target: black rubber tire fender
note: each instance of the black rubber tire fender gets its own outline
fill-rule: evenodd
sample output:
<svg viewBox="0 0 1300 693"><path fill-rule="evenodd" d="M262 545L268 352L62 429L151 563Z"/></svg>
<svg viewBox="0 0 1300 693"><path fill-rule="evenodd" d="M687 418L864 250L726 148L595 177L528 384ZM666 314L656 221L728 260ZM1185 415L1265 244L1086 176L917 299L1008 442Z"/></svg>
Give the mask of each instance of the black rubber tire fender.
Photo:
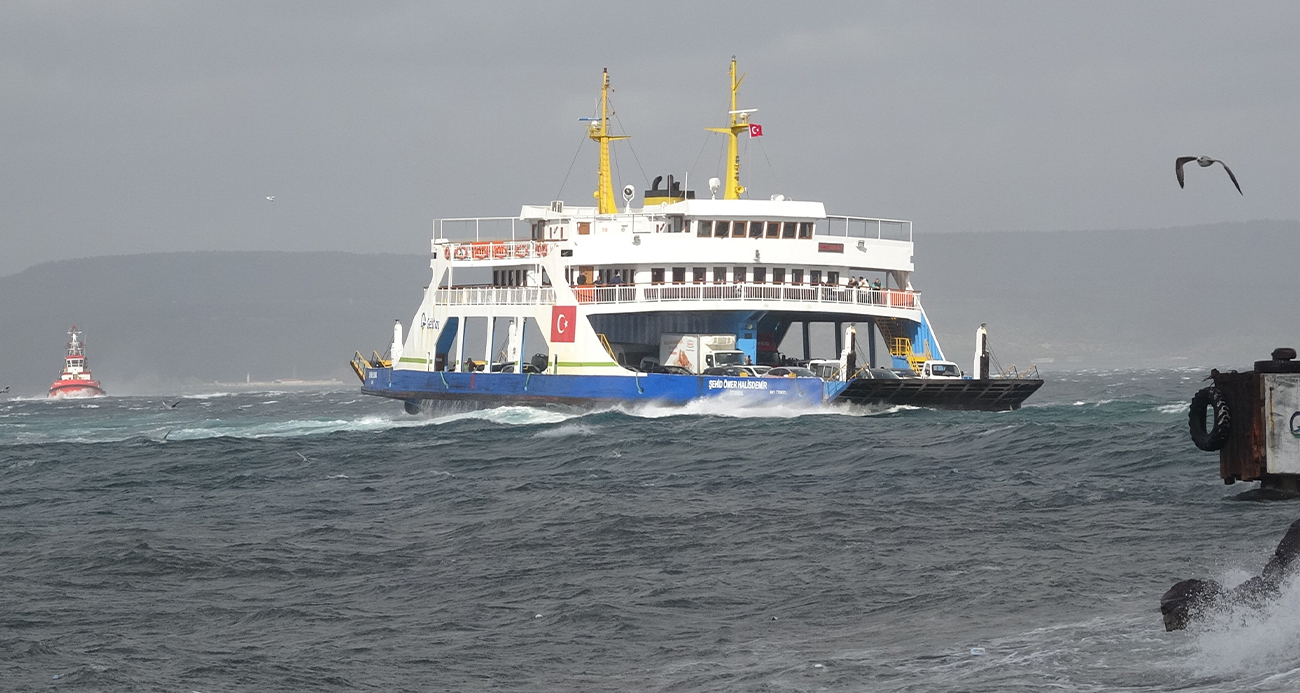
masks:
<svg viewBox="0 0 1300 693"><path fill-rule="evenodd" d="M1189 427L1192 440L1199 449L1206 451L1218 451L1224 446L1231 432L1231 414L1229 406L1218 388L1211 386L1199 390L1191 400L1189 415ZM1207 408L1213 409L1213 424L1207 431Z"/></svg>

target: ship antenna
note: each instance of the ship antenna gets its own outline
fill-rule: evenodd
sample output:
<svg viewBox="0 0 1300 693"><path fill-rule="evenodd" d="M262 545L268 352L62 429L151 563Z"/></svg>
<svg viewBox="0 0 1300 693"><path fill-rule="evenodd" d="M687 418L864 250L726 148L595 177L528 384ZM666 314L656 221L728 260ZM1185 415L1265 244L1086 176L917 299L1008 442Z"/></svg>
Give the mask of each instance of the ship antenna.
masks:
<svg viewBox="0 0 1300 693"><path fill-rule="evenodd" d="M724 128L705 128L709 131L722 133L728 135L728 164L723 199L738 199L746 190L738 181L740 164L738 146L738 133L749 130L749 115L758 109L746 109L738 110L736 105L738 89L745 75L736 76L736 59L733 54L730 66L730 98L729 125Z"/></svg>
<svg viewBox="0 0 1300 693"><path fill-rule="evenodd" d="M601 92L601 113L599 119L586 118L580 119L588 122L588 137L599 143L598 189L593 193L598 202L598 213L603 215L618 213L614 194L610 164L609 142L615 140L629 139L629 136L613 136L609 134L608 93L610 89L609 84L608 70L606 67L603 71L603 80Z"/></svg>

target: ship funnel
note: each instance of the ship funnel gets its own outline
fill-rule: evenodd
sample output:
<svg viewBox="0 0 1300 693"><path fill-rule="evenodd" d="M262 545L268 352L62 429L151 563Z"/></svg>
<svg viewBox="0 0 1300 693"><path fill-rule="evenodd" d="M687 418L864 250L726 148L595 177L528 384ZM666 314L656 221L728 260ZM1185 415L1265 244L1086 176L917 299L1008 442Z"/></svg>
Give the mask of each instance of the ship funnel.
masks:
<svg viewBox="0 0 1300 693"><path fill-rule="evenodd" d="M393 341L390 347L390 358L395 365L401 358L403 354L403 329L400 320L396 320L393 330Z"/></svg>
<svg viewBox="0 0 1300 693"><path fill-rule="evenodd" d="M857 370L856 363L856 325L851 323L845 328L843 344L843 348L840 355L840 367L839 380L846 381L850 379Z"/></svg>
<svg viewBox="0 0 1300 693"><path fill-rule="evenodd" d="M984 380L989 378L989 365L990 359L988 346L986 325L983 322L977 330L976 339L976 347L973 367L975 380Z"/></svg>

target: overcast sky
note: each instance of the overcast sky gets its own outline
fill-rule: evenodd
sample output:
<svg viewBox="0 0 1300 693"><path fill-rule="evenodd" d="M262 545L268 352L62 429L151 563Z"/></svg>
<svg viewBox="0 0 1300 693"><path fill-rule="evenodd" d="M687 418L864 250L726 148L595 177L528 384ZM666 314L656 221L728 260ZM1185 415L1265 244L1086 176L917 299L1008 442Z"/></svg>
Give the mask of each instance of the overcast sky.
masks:
<svg viewBox="0 0 1300 693"><path fill-rule="evenodd" d="M726 116L728 59L734 54L746 74L739 106L756 108L766 136L743 143L742 181L756 198L777 194L825 201L831 213L913 219L917 232L1147 228L1254 219L1300 219L1294 173L1300 166L1300 3L1090 2L673 3L193 2L68 2L10 0L0 7L0 241L0 275L53 259L139 252L214 249L426 252L433 217L517 215L520 204L591 203L597 152L577 118L591 114L604 66L611 70L618 128L634 139L616 146L617 186L672 172L706 194L705 179L719 174L723 137L703 132ZM1221 169L1190 169L1186 191L1174 178L1174 157L1203 153L1231 164L1246 194L1238 195Z"/></svg>

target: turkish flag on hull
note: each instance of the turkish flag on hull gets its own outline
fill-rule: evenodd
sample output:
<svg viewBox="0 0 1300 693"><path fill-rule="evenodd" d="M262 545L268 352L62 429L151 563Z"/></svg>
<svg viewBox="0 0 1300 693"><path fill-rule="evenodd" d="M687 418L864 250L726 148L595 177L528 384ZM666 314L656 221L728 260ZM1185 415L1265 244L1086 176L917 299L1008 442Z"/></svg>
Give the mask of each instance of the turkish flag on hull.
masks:
<svg viewBox="0 0 1300 693"><path fill-rule="evenodd" d="M763 136L762 126L754 123L749 123L749 135L751 138Z"/></svg>
<svg viewBox="0 0 1300 693"><path fill-rule="evenodd" d="M551 342L566 342L571 343L575 341L576 325L576 306L553 306L551 324Z"/></svg>

